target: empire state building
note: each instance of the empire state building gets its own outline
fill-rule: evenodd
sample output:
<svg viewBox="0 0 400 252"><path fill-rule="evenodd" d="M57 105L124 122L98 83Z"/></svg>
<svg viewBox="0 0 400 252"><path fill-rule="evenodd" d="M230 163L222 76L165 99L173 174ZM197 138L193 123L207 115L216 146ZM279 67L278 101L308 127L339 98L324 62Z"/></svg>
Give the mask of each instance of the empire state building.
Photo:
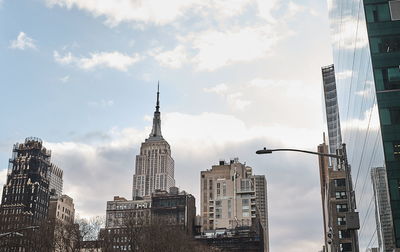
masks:
<svg viewBox="0 0 400 252"><path fill-rule="evenodd" d="M154 113L152 131L148 138L141 145L140 154L136 156L136 162L135 173L133 176L133 189L132 194L134 200L138 197L150 196L157 189L169 191L169 188L175 186L174 171L174 161L171 155L170 145L168 143L163 137L161 133L161 121L159 107L159 87L158 85L157 95L156 109Z"/></svg>

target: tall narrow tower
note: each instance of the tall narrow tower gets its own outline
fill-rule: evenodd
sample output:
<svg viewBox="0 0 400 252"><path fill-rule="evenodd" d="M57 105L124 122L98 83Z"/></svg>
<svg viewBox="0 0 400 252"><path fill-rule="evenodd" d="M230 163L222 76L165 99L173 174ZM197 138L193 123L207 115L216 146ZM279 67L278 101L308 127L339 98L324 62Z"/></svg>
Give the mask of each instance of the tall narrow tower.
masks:
<svg viewBox="0 0 400 252"><path fill-rule="evenodd" d="M133 198L149 196L157 189L168 191L170 187L175 186L174 173L174 161L171 156L171 151L170 146L166 140L165 141L161 133L161 124L159 94L159 86L158 84L157 94L156 109L154 113L152 130L148 138L141 145L140 154L136 156L136 162L135 173L133 176L133 190L132 192Z"/></svg>

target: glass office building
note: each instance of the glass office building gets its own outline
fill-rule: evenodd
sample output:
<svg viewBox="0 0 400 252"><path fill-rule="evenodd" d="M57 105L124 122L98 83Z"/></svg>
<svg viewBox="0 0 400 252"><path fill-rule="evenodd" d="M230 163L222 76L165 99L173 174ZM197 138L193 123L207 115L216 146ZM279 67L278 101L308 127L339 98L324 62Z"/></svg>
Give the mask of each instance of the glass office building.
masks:
<svg viewBox="0 0 400 252"><path fill-rule="evenodd" d="M348 159L351 166L354 186L356 193L357 208L360 213L360 220L361 226L359 234L360 251L377 246L377 233L374 215L373 191L369 176L371 169L375 167L386 167L396 244L400 248L400 111L400 20L400 1L376 0L328 0L331 30L339 109L341 120L343 142L347 144Z"/></svg>

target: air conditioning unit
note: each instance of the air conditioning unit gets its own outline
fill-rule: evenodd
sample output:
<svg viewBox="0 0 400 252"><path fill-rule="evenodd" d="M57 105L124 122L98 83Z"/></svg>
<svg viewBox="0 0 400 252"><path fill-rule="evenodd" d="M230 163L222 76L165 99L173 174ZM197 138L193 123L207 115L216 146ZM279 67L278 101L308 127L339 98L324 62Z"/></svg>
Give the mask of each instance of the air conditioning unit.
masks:
<svg viewBox="0 0 400 252"><path fill-rule="evenodd" d="M354 230L356 229L360 229L359 214L358 212L349 212L345 214L346 220L346 229Z"/></svg>

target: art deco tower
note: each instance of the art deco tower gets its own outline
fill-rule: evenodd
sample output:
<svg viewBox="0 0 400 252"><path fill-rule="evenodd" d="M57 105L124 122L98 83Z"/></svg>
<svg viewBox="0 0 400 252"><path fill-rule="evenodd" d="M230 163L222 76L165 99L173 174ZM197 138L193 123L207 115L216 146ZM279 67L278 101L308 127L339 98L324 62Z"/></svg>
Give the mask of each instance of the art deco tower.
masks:
<svg viewBox="0 0 400 252"><path fill-rule="evenodd" d="M171 151L170 146L166 140L165 141L161 133L161 121L159 107L159 88L158 86L157 95L156 109L154 113L152 132L147 139L142 144L140 150L140 154L136 156L136 160L135 175L133 175L133 190L132 194L134 200L138 197L150 196L157 189L169 191L169 188L175 186L174 173L174 161L171 156Z"/></svg>

